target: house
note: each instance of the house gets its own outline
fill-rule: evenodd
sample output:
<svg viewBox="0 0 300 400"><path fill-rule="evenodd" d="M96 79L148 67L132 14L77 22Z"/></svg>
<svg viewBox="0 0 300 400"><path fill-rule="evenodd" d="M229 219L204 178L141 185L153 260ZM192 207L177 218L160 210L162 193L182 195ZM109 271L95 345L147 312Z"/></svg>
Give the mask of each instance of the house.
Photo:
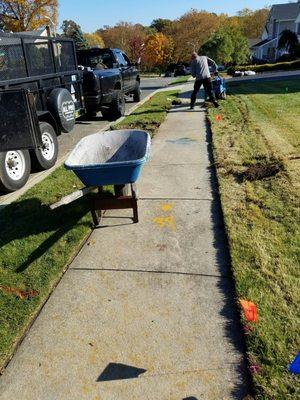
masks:
<svg viewBox="0 0 300 400"><path fill-rule="evenodd" d="M298 34L300 40L300 0L297 1L293 3L277 4L272 6L260 41L250 47L253 58L269 61L274 61L283 54L286 52L278 49L278 43L281 33L285 30L290 30Z"/></svg>

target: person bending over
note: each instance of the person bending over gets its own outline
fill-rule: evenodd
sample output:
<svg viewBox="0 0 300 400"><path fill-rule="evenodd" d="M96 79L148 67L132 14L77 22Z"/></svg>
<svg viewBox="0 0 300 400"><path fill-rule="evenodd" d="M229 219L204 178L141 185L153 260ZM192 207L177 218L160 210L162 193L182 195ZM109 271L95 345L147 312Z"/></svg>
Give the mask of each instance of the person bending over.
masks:
<svg viewBox="0 0 300 400"><path fill-rule="evenodd" d="M196 101L197 93L203 84L205 92L209 97L210 101L216 106L214 107L220 107L217 101L212 87L210 70L209 69L209 64L214 66L214 69L217 70L217 64L211 59L205 56L200 56L195 52L192 53L192 58L190 66L191 73L194 78L196 78L193 92L191 96L191 101L190 108L193 109Z"/></svg>

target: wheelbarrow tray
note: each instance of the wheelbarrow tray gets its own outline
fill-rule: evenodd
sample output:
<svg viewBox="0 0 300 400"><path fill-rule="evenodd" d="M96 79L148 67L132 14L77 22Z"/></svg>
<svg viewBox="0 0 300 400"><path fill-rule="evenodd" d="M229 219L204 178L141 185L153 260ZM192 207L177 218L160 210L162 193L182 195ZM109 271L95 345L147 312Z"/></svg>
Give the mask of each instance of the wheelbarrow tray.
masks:
<svg viewBox="0 0 300 400"><path fill-rule="evenodd" d="M65 163L66 168L73 171L83 183L87 186L122 185L136 182L140 173L142 166L148 158L150 149L151 141L149 134L147 132L139 130L117 130L98 133L87 136L80 140L69 156Z"/></svg>

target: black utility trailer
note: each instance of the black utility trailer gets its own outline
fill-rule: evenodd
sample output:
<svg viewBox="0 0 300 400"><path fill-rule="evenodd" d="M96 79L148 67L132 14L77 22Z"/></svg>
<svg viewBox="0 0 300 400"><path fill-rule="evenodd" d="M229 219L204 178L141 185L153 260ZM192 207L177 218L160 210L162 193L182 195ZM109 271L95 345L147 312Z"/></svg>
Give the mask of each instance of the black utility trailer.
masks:
<svg viewBox="0 0 300 400"><path fill-rule="evenodd" d="M0 189L7 192L17 190L25 184L30 174L31 165L36 169L42 170L52 167L56 162L58 151L58 145L57 136L62 132L70 132L75 124L75 119L83 113L84 109L82 87L82 75L78 68L74 44L73 40L18 34L10 34L0 33L0 176Z"/></svg>

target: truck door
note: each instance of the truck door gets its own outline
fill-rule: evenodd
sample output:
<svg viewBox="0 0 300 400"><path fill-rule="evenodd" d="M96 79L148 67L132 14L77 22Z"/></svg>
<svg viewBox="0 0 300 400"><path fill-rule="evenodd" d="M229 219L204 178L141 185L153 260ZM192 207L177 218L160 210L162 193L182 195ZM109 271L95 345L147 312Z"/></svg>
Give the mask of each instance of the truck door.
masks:
<svg viewBox="0 0 300 400"><path fill-rule="evenodd" d="M122 75L123 85L124 91L125 93L129 91L130 89L131 83L130 85L131 74L130 67L128 64L121 51L116 51L115 55L116 55L117 62L119 63L119 67Z"/></svg>
<svg viewBox="0 0 300 400"><path fill-rule="evenodd" d="M122 55L126 62L128 67L127 71L129 79L128 83L130 90L134 90L136 86L136 82L137 70L135 65L133 65L125 53L122 53Z"/></svg>

